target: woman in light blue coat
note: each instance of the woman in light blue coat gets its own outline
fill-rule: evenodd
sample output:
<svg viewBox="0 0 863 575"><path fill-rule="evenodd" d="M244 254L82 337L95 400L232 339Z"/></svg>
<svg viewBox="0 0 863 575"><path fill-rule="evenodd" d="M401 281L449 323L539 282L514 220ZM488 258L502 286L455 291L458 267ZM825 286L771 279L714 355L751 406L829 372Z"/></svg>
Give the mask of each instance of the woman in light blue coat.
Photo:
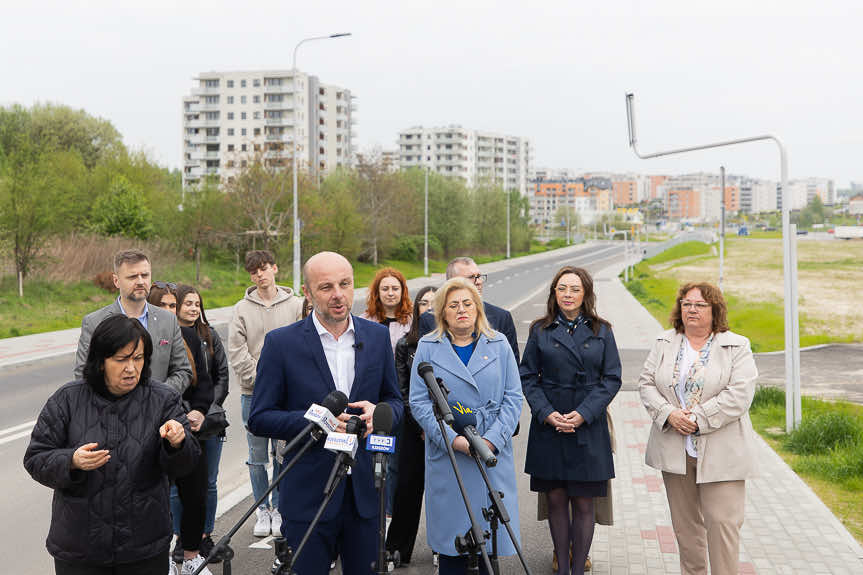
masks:
<svg viewBox="0 0 863 575"><path fill-rule="evenodd" d="M509 343L503 335L491 329L485 316L480 295L472 283L460 277L448 280L435 296L434 311L437 329L420 340L414 360L410 390L410 406L414 417L425 432L426 466L425 470L427 535L429 546L440 555L440 575L464 573L466 566L464 558L459 556L453 540L469 531L470 523L446 449L445 441L453 447L475 516L486 531L490 529L480 510L490 505L487 488L469 452L468 441L446 426L446 437L442 437L427 388L415 369L423 361L433 366L436 377L441 378L449 390L448 404L454 405L458 402L475 413L477 420L476 429L497 456L497 466L487 469L493 488L504 493L503 502L511 518L511 526L517 536L519 532L518 504L512 445L512 437L521 413L522 393L518 367ZM502 525L497 534L499 555L513 555L516 551ZM488 541L486 548L491 553L492 543Z"/></svg>

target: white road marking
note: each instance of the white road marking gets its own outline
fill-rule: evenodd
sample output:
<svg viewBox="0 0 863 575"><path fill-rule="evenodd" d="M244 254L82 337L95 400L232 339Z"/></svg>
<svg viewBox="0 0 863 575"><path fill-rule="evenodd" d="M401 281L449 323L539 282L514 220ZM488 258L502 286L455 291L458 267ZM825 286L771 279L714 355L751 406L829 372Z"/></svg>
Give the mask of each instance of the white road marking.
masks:
<svg viewBox="0 0 863 575"><path fill-rule="evenodd" d="M1 430L0 431L0 436L6 435L12 433L25 429L31 429L35 424L37 420L33 420L28 422L18 425Z"/></svg>
<svg viewBox="0 0 863 575"><path fill-rule="evenodd" d="M266 549L268 550L273 548L268 544L275 538L271 535L264 538L248 546L249 548L258 549Z"/></svg>
<svg viewBox="0 0 863 575"><path fill-rule="evenodd" d="M31 430L29 429L13 435L0 439L0 445L14 441L18 439L26 437L31 434Z"/></svg>

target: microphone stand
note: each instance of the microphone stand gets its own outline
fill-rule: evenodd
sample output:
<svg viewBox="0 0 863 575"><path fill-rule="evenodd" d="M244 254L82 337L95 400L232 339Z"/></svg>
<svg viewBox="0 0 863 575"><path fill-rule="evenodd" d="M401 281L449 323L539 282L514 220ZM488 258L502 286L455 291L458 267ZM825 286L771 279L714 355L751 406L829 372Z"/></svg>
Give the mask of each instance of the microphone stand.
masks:
<svg viewBox="0 0 863 575"><path fill-rule="evenodd" d="M483 531L474 516L465 486L455 458L455 453L447 438L443 416L437 403L429 390L435 416L462 496L472 527L463 536L457 536L455 540L455 546L460 555L467 555L468 559L467 574L479 574L479 568L478 556L480 554L489 573L493 572L491 562L485 548L484 543L489 534ZM449 392L442 380L436 378L445 398Z"/></svg>
<svg viewBox="0 0 863 575"><path fill-rule="evenodd" d="M293 565L316 527L342 479L346 476L346 468L344 473L341 468L344 465L350 468L354 463L354 459L349 457L343 462L341 458L337 456L336 463L332 470L324 492L325 497L298 545L296 551L292 551L290 547L285 544L283 539L277 546L277 552L280 563L273 575L292 574Z"/></svg>
<svg viewBox="0 0 863 575"><path fill-rule="evenodd" d="M233 527L218 541L211 552L211 556L217 554L220 550L224 550L224 556L222 568L223 575L232 575L231 561L234 557L235 553L229 545L232 537L276 487L284 476L311 447L320 440L320 436L314 433L290 461L285 465L269 486L265 493L260 496ZM298 435L287 446L284 453L292 449L303 439L303 435ZM206 566L208 562L203 562L192 575L198 575Z"/></svg>
<svg viewBox="0 0 863 575"><path fill-rule="evenodd" d="M486 485L491 503L489 507L482 510L484 517L491 524L492 536L494 575L500 575L497 553L497 531L498 520L503 523L515 548L524 570L527 575L531 574L514 532L510 524L510 517L503 502L503 493L496 490L492 485L484 464L475 450L471 447L470 452Z"/></svg>
<svg viewBox="0 0 863 575"><path fill-rule="evenodd" d="M386 550L386 485L387 481L386 462L386 457L383 457L381 463L383 470L380 478L375 477L375 486L378 490L379 500L378 550L378 556L373 565L376 575L385 575L389 573L388 566L391 560L395 568L401 566L400 556L398 552L391 554Z"/></svg>

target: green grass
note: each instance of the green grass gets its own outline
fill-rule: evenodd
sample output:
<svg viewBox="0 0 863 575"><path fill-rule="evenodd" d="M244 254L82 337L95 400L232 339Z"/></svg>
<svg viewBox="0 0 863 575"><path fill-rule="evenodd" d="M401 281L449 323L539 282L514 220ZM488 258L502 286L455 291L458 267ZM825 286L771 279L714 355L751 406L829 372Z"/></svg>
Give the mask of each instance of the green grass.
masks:
<svg viewBox="0 0 863 575"><path fill-rule="evenodd" d="M712 253L712 246L703 242L695 241L690 241L675 245L668 249L645 261L653 265L660 264L686 257L690 257L704 255L708 255Z"/></svg>
<svg viewBox="0 0 863 575"><path fill-rule="evenodd" d="M830 402L807 397L802 398L803 419L800 427L789 435L785 435L785 393L779 388L760 387L756 392L750 412L754 428L812 489L843 523L859 542L863 542L863 446L859 438L863 430L863 406L844 402Z"/></svg>
<svg viewBox="0 0 863 575"><path fill-rule="evenodd" d="M782 239L782 234L781 230L770 231L756 230L750 230L749 236L742 236L741 238L745 239L747 237L754 239Z"/></svg>

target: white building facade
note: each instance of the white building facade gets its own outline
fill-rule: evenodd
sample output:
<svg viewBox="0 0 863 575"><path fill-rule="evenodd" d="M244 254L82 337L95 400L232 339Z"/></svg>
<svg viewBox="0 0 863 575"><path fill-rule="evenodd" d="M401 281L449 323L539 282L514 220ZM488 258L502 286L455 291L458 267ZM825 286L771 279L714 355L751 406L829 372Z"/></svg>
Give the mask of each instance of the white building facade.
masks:
<svg viewBox="0 0 863 575"><path fill-rule="evenodd" d="M461 179L469 188L488 182L508 190L518 190L521 195L527 195L527 184L533 161L533 153L530 141L526 138L473 130L454 125L443 127L427 128L420 126L401 131L398 140L400 169L416 167L430 170L445 176Z"/></svg>
<svg viewBox="0 0 863 575"><path fill-rule="evenodd" d="M325 174L338 167L351 165L353 155L352 143L355 107L350 91L340 87L320 83L318 78L299 71L272 70L266 71L211 72L201 74L195 79L198 84L191 94L183 98L183 186L194 186L207 176L218 176L222 182L229 180L256 157L280 166L290 166L292 150L296 149L299 169L318 175Z"/></svg>

